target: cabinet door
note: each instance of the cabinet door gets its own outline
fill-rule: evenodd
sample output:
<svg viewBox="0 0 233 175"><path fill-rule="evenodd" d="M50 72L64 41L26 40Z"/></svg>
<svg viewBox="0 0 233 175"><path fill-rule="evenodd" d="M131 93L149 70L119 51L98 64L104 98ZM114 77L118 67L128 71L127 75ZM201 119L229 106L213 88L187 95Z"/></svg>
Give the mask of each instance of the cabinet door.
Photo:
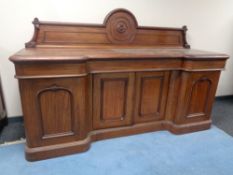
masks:
<svg viewBox="0 0 233 175"><path fill-rule="evenodd" d="M84 130L83 126L84 126L85 113L86 93L86 78L63 78L65 79L57 78L52 79L48 79L20 80L20 86L23 110L27 137L28 141L28 145L31 147L48 145L52 144L68 142L77 140L82 138Z"/></svg>
<svg viewBox="0 0 233 175"><path fill-rule="evenodd" d="M164 119L166 103L168 90L169 80L169 72L142 72L140 73L136 73L136 104L134 113L135 115L135 121L138 122L155 121Z"/></svg>
<svg viewBox="0 0 233 175"><path fill-rule="evenodd" d="M182 75L181 80L181 84L179 96L178 103L176 122L181 123L185 123L196 122L210 119L210 115L212 106L214 101L215 95L220 73L219 71L214 71L216 72L183 72Z"/></svg>
<svg viewBox="0 0 233 175"><path fill-rule="evenodd" d="M93 108L93 125L94 129L122 126L130 125L132 122L132 104L134 76L134 73L107 73L105 74L98 74L94 75L94 82L93 93L94 97L93 102L94 103Z"/></svg>

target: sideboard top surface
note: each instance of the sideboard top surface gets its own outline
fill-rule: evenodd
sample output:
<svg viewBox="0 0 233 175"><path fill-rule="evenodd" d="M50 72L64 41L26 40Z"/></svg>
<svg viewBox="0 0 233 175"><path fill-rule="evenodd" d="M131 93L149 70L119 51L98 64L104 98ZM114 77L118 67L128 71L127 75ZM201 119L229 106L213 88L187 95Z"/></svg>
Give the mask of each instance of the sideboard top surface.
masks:
<svg viewBox="0 0 233 175"><path fill-rule="evenodd" d="M25 48L9 58L14 62L49 61L66 61L71 60L76 61L110 59L143 59L172 58L191 59L195 60L206 59L227 59L228 55L211 52L200 51L191 49L186 39L187 27L177 28L153 27L149 27L139 26L135 17L132 13L124 9L116 9L108 14L102 24L59 23L57 22L42 22L35 18L33 22L34 26L34 34L31 40L25 44Z"/></svg>
<svg viewBox="0 0 233 175"><path fill-rule="evenodd" d="M163 58L172 59L179 58L196 60L211 59L227 59L228 55L196 50L190 49L176 49L172 48L168 49L168 48L164 49L158 48L93 48L91 49L81 48L28 48L20 51L14 55L10 58L12 62L31 61L58 61L71 60L75 61L96 60L119 59L156 59Z"/></svg>

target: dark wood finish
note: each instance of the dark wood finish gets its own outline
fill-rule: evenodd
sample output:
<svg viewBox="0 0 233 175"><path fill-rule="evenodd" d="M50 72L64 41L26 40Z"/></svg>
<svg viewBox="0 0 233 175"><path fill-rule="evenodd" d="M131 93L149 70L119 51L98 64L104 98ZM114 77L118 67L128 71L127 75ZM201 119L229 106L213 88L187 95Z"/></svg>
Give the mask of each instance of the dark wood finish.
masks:
<svg viewBox="0 0 233 175"><path fill-rule="evenodd" d="M136 19L132 13L124 9L116 9L109 14L104 21L103 25L74 24L70 23L62 23L46 22L42 22L35 18L33 22L35 30L34 36L30 42L26 43L27 48L42 46L41 47L49 45L75 45L73 46L82 45L103 45L122 44L141 45L145 45L171 47L189 47L186 41L185 37L187 29L185 26L182 28L168 28L142 27L138 26Z"/></svg>
<svg viewBox="0 0 233 175"><path fill-rule="evenodd" d="M28 146L33 147L42 146L61 143L62 142L69 142L84 138L86 132L84 127L85 125L86 105L86 95L87 91L86 82L87 81L85 77L79 77L81 78L51 79L25 79L19 81L20 88L21 92L21 98L26 100L22 100L22 105L24 113L24 119L26 131L27 142Z"/></svg>
<svg viewBox="0 0 233 175"><path fill-rule="evenodd" d="M209 103L214 101L215 95L216 90L220 74L219 70L214 72L200 72L190 73L186 72L182 73L182 79L183 81L180 90L178 102L178 107L176 121L178 123L187 123L206 120L210 118L212 103Z"/></svg>
<svg viewBox="0 0 233 175"><path fill-rule="evenodd" d="M87 45L73 47L75 46L65 47L59 45L55 46L52 45L45 48L39 46L35 48L29 48L23 49L14 55L10 57L10 60L14 62L41 63L39 62L47 63L52 62L56 63L73 62L103 61L108 61L113 60L118 61L129 60L133 61L138 60L138 61L142 60L162 60L173 61L177 60L181 61L185 61L184 67L192 68L191 66L196 63L197 65L201 63L205 66L209 67L208 61L209 59L217 61L217 62L213 64L224 65L224 61L229 57L226 55L213 52L208 52L204 51L181 48L163 48L148 46L136 46L124 45L92 46L85 46ZM182 68L183 66L179 64L179 68ZM204 61L202 62L198 61Z"/></svg>
<svg viewBox="0 0 233 175"><path fill-rule="evenodd" d="M96 129L106 128L111 127L132 125L132 114L134 81L134 73L109 73L107 74L100 74L94 75L93 96L93 128Z"/></svg>
<svg viewBox="0 0 233 175"><path fill-rule="evenodd" d="M135 112L134 114L135 118L135 122L137 123L149 121L163 120L165 116L165 109L166 105L168 88L169 77L169 73L168 71L158 72L160 71L156 72L144 72L136 73L136 97Z"/></svg>
<svg viewBox="0 0 233 175"><path fill-rule="evenodd" d="M27 143L26 148L26 158L31 161L64 155L87 150L92 141L160 130L168 130L175 134L180 134L207 129L211 126L210 114L221 70L224 69L228 55L204 51L192 50L186 40L187 27L179 28L144 27L138 26L136 19L128 10L118 9L109 14L106 18L103 25L77 24L46 22L41 22L37 19L34 20L35 33L31 41L26 44L26 48L9 58L15 63L16 76L19 80L20 89L25 125Z"/></svg>
<svg viewBox="0 0 233 175"><path fill-rule="evenodd" d="M0 133L1 131L6 124L7 126L8 121L7 120L6 111L4 101L2 87L1 82L1 78L0 81Z"/></svg>

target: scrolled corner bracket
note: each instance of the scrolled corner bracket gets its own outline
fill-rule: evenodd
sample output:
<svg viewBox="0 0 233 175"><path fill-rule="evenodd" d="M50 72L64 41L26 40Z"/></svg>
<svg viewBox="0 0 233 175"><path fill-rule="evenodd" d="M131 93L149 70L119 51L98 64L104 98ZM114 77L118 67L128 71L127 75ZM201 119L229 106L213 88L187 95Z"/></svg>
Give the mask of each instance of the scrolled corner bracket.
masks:
<svg viewBox="0 0 233 175"><path fill-rule="evenodd" d="M33 22L31 23L35 25L33 26L38 29L39 29L40 23L39 19L38 18L34 18Z"/></svg>
<svg viewBox="0 0 233 175"><path fill-rule="evenodd" d="M187 41L187 37L186 39L188 29L186 25L185 24L182 28L183 32L184 43L184 47L188 49L192 48L191 47L188 43Z"/></svg>
<svg viewBox="0 0 233 175"><path fill-rule="evenodd" d="M25 43L25 47L28 48L35 48L36 46L36 42L32 41L28 41L30 42Z"/></svg>
<svg viewBox="0 0 233 175"><path fill-rule="evenodd" d="M34 21L33 19L32 23L34 26L34 33L32 38L29 42L25 43L25 47L28 48L35 48L36 46L36 40L37 36L40 26L40 22L38 18L34 18Z"/></svg>

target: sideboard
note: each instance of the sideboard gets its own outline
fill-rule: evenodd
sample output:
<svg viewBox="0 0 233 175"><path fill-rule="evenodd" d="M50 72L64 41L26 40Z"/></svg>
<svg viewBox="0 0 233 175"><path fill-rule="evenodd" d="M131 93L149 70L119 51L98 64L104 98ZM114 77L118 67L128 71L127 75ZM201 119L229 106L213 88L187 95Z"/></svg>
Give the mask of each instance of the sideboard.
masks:
<svg viewBox="0 0 233 175"><path fill-rule="evenodd" d="M43 159L85 151L90 147L91 142L104 139L160 130L167 130L175 134L181 134L208 129L211 125L211 111L221 70L223 70L228 56L224 54L195 50L191 49L186 40L187 27L178 28L146 27L139 26L135 17L132 13L124 9L116 9L106 16L103 24L81 24L71 23L41 22L36 17L33 22L35 31L32 40L25 44L25 48L9 58L15 65L16 77L19 83L26 133L26 158L31 161Z"/></svg>

